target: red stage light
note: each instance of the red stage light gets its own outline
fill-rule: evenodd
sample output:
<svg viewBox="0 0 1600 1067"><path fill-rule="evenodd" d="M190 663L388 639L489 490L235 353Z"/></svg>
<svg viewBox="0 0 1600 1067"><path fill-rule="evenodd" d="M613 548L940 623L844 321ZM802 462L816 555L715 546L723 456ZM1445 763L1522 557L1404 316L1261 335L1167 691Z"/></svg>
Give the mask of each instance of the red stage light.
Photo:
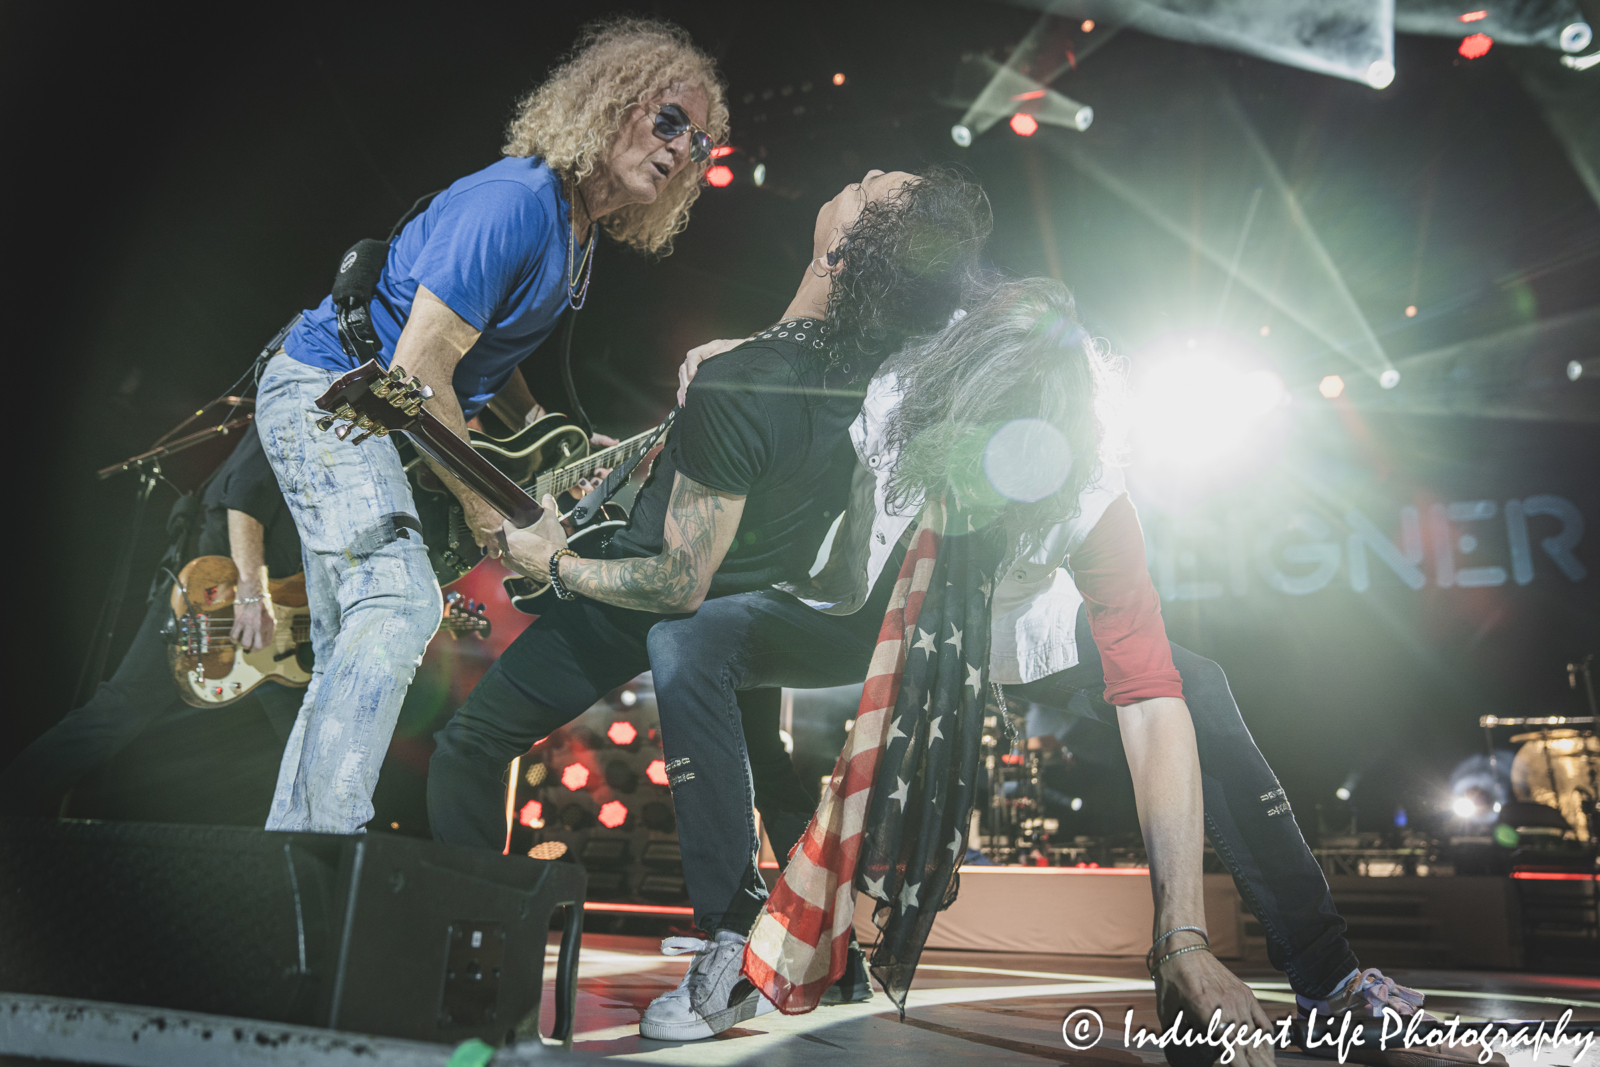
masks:
<svg viewBox="0 0 1600 1067"><path fill-rule="evenodd" d="M577 791L586 787L589 779L589 772L586 767L578 763L573 763L564 768L561 775L561 782L568 790Z"/></svg>
<svg viewBox="0 0 1600 1067"><path fill-rule="evenodd" d="M535 828L542 825L542 804L536 800L530 800L522 808L519 815L519 822L524 826Z"/></svg>
<svg viewBox="0 0 1600 1067"><path fill-rule="evenodd" d="M1492 38L1485 34L1477 33L1463 39L1458 49L1459 54L1468 59L1474 59L1479 58L1488 53L1493 43Z"/></svg>
<svg viewBox="0 0 1600 1067"><path fill-rule="evenodd" d="M726 165L719 164L711 167L707 170L705 176L707 183L714 187L725 187L731 184L734 179L733 171Z"/></svg>
<svg viewBox="0 0 1600 1067"><path fill-rule="evenodd" d="M657 759L652 761L648 764L646 773L647 777L652 783L666 787L669 783L664 760Z"/></svg>
<svg viewBox="0 0 1600 1067"><path fill-rule="evenodd" d="M1037 120L1032 116L1025 113L1017 113L1012 116L1009 123L1014 132L1021 136L1031 136L1040 128Z"/></svg>
<svg viewBox="0 0 1600 1067"><path fill-rule="evenodd" d="M1405 312L1406 317L1411 318L1417 316L1417 307L1414 305L1409 305L1405 308Z"/></svg>
<svg viewBox="0 0 1600 1067"><path fill-rule="evenodd" d="M1095 22L1091 19L1086 19L1081 24L1081 31L1085 33L1092 32L1095 26Z"/></svg>
<svg viewBox="0 0 1600 1067"><path fill-rule="evenodd" d="M731 146L718 146L712 148L710 154L710 159L718 159L731 154L736 150Z"/></svg>
<svg viewBox="0 0 1600 1067"><path fill-rule="evenodd" d="M1024 755L1016 753L1002 754L1001 758L1002 762L1008 765L1021 765L1024 761Z"/></svg>
<svg viewBox="0 0 1600 1067"><path fill-rule="evenodd" d="M842 73L835 73L832 78L832 83L836 86L841 86L845 83L846 79L845 75Z"/></svg>
<svg viewBox="0 0 1600 1067"><path fill-rule="evenodd" d="M1485 9L1466 13L1459 16L1459 20L1464 23L1468 23L1478 21L1487 17L1488 13Z"/></svg>
<svg viewBox="0 0 1600 1067"><path fill-rule="evenodd" d="M612 723L607 732L607 736L615 745L622 746L630 745L636 740L638 732L634 725L626 721L619 720Z"/></svg>
<svg viewBox="0 0 1600 1067"><path fill-rule="evenodd" d="M1045 88L1032 91L1026 92L1013 96L1011 99L1021 101L1026 100L1039 99L1043 98L1046 94Z"/></svg>
<svg viewBox="0 0 1600 1067"><path fill-rule="evenodd" d="M620 801L612 800L601 806L597 817L599 822L606 827L614 829L620 826L627 820L628 814L626 806Z"/></svg>

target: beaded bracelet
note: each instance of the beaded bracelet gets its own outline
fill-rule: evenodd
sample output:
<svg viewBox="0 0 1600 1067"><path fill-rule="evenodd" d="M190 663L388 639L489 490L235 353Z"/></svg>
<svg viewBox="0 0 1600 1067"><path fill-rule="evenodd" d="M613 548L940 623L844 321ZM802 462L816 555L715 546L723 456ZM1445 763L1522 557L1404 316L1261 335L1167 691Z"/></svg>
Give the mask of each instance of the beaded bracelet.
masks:
<svg viewBox="0 0 1600 1067"><path fill-rule="evenodd" d="M566 589L559 576L559 565L561 558L566 557L579 558L577 553L569 548L562 548L553 553L549 561L550 583L552 589L558 598L564 600L571 600L577 598L575 594Z"/></svg>
<svg viewBox="0 0 1600 1067"><path fill-rule="evenodd" d="M1187 946L1177 950L1164 956L1153 965L1149 970L1153 978L1161 966L1169 960L1177 956L1190 952L1202 950L1209 951L1209 946L1204 944Z"/></svg>
<svg viewBox="0 0 1600 1067"><path fill-rule="evenodd" d="M1154 974L1154 969L1158 964L1153 963L1157 948L1161 943L1177 933L1186 932L1194 932L1202 938L1207 946L1209 946L1209 937L1204 929L1196 926L1182 926L1172 929L1162 934L1153 941L1151 949L1147 952L1146 959L1147 968Z"/></svg>
<svg viewBox="0 0 1600 1067"><path fill-rule="evenodd" d="M259 596L249 597L236 599L235 604L246 606L262 602L265 598L263 594Z"/></svg>

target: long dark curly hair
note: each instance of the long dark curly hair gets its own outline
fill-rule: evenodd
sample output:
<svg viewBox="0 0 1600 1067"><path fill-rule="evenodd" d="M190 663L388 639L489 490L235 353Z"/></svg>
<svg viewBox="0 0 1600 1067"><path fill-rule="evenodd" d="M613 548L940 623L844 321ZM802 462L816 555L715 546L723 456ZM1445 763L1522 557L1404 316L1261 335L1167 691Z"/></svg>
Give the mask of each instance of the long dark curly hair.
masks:
<svg viewBox="0 0 1600 1067"><path fill-rule="evenodd" d="M847 233L841 247L842 267L831 286L827 310L830 361L841 374L829 373L829 386L862 382L910 338L942 329L978 275L980 254L993 226L992 210L983 188L955 169L932 166L885 199L868 204Z"/></svg>
<svg viewBox="0 0 1600 1067"><path fill-rule="evenodd" d="M1052 527L1077 515L1081 495L1101 471L1121 376L1099 345L1077 322L1073 298L1064 285L1051 279L1033 278L1017 281L990 280L984 292L973 295L970 311L938 334L909 344L884 370L895 373L903 396L887 423L887 441L896 458L887 495L890 508L898 512L953 493L964 507L987 518L989 528L1003 531L1008 558L1017 558L1041 544Z"/></svg>

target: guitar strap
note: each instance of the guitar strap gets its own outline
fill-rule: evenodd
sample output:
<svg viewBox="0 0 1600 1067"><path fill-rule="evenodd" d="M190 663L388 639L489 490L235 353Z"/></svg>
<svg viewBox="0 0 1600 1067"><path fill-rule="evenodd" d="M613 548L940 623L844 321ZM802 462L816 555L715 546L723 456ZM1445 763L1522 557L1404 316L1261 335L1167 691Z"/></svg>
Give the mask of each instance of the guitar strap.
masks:
<svg viewBox="0 0 1600 1067"><path fill-rule="evenodd" d="M638 466L651 451L663 440L682 408L678 406L672 409L660 425L651 441L630 463L611 471L599 486L589 492L567 515L574 532L587 526L597 518L602 508L631 478Z"/></svg>
<svg viewBox="0 0 1600 1067"><path fill-rule="evenodd" d="M371 322L370 306L387 259L389 247L405 225L423 211L443 189L419 197L407 212L396 222L385 240L362 239L344 253L330 292L332 301L337 310L338 335L345 353L359 364L378 357L382 345Z"/></svg>

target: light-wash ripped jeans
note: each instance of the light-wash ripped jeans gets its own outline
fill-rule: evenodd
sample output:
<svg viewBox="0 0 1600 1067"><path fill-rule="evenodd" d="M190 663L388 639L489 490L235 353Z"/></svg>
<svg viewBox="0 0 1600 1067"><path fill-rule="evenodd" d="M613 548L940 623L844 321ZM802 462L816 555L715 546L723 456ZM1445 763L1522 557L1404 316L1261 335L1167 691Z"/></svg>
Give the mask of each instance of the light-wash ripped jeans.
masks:
<svg viewBox="0 0 1600 1067"><path fill-rule="evenodd" d="M373 816L372 795L406 691L443 612L440 591L426 554L409 485L393 442L372 437L357 447L318 428L315 402L339 374L301 363L281 351L268 362L259 386L256 419L262 443L301 537L316 666L284 753L267 826L268 830L358 833Z"/></svg>

